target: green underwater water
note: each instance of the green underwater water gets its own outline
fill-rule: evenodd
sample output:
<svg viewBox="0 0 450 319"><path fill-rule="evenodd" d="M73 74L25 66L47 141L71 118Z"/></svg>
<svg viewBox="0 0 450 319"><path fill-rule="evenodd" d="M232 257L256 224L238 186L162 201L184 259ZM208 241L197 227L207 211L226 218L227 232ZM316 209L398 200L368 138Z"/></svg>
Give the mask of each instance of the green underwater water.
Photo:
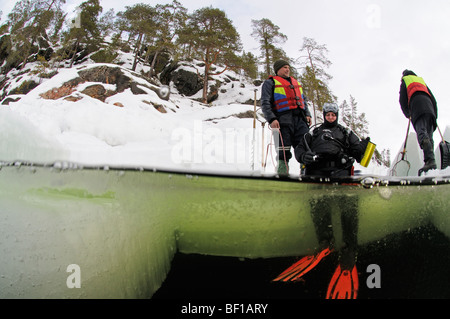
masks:
<svg viewBox="0 0 450 319"><path fill-rule="evenodd" d="M60 169L53 167L19 166L3 166L0 171L0 298L148 298L154 295L166 279L169 271L179 256L213 256L251 261L265 261L294 258L313 252L318 244L310 212L312 202L325 197L331 201L331 211L337 246L342 244L339 200L358 200L358 242L361 247L382 246L389 237L430 226L446 238L450 237L450 218L447 212L450 185L446 183L419 186L400 183L392 186L378 185L368 187L327 183L232 176L220 176L124 169ZM68 288L66 281L70 275L66 267L73 264L79 265L81 272L81 288ZM274 272L283 270L281 265Z"/></svg>

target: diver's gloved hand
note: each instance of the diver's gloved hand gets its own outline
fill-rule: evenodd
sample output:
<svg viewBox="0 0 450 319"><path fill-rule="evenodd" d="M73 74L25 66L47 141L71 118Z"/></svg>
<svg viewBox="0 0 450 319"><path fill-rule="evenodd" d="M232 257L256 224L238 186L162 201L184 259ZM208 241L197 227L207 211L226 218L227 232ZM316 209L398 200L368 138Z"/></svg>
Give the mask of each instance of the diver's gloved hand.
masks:
<svg viewBox="0 0 450 319"><path fill-rule="evenodd" d="M306 165L314 163L317 159L317 154L311 151L307 151L303 156L302 161L302 163Z"/></svg>
<svg viewBox="0 0 450 319"><path fill-rule="evenodd" d="M361 140L360 145L360 150L363 155L365 151L369 142L370 142L370 137L365 138L367 139Z"/></svg>
<svg viewBox="0 0 450 319"><path fill-rule="evenodd" d="M342 154L339 158L340 159L340 163L344 168L348 168L352 167L355 161L355 159L346 154Z"/></svg>

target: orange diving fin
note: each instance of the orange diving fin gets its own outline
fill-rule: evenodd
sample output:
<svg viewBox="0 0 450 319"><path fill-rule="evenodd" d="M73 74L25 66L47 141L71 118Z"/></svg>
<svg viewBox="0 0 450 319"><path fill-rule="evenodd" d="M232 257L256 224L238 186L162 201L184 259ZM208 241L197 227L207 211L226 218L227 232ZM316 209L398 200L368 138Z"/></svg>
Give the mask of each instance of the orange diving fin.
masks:
<svg viewBox="0 0 450 319"><path fill-rule="evenodd" d="M313 255L306 256L301 259L292 265L287 269L283 272L276 278L272 281L285 281L283 282L291 281L295 281L300 279L304 275L311 270L325 257L331 253L330 248L326 248L317 254Z"/></svg>
<svg viewBox="0 0 450 319"><path fill-rule="evenodd" d="M355 265L351 270L342 269L339 264L329 284L326 299L356 299L358 291L359 286L357 269Z"/></svg>

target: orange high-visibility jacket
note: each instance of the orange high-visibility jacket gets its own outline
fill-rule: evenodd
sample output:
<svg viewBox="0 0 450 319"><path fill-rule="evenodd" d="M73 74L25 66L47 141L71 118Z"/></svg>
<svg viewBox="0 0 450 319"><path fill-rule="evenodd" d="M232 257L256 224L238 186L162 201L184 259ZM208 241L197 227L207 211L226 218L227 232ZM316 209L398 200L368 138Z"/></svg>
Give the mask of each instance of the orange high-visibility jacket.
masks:
<svg viewBox="0 0 450 319"><path fill-rule="evenodd" d="M425 82L421 77L416 76L412 75L408 75L408 76L403 77L407 90L408 99L408 103L410 103L411 98L415 92L424 92L428 94L431 98L431 95Z"/></svg>
<svg viewBox="0 0 450 319"><path fill-rule="evenodd" d="M291 83L287 80L281 77L277 76L271 76L275 83L274 96L274 102L275 104L274 111L279 112L283 112L288 110L292 110L298 108L305 109L305 106L302 87L298 81L291 77Z"/></svg>

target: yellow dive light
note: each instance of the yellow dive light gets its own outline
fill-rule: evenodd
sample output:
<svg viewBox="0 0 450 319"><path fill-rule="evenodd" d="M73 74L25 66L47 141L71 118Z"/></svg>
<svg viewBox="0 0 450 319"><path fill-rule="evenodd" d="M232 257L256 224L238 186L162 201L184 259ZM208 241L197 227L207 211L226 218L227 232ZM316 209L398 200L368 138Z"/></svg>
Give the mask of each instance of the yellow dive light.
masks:
<svg viewBox="0 0 450 319"><path fill-rule="evenodd" d="M364 155L360 163L363 166L367 168L372 157L376 147L376 144L370 142L369 141L364 154Z"/></svg>

